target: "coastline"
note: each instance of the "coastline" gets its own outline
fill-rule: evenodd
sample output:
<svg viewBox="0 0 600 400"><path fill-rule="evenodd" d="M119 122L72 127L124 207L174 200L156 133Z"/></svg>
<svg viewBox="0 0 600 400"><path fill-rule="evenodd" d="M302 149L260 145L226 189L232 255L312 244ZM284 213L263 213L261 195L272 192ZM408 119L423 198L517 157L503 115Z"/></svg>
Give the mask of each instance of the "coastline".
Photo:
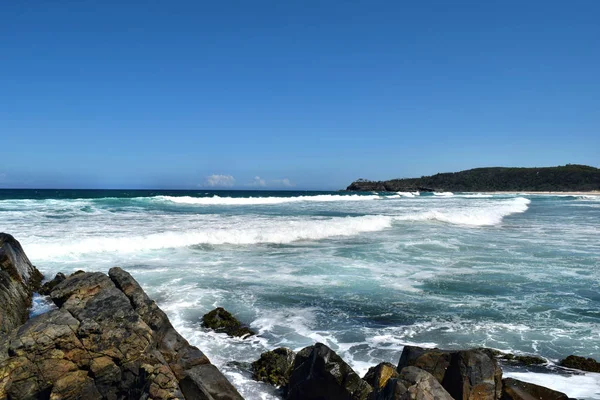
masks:
<svg viewBox="0 0 600 400"><path fill-rule="evenodd" d="M595 196L600 196L600 191L487 191L483 192L477 192L484 194L503 194L526 195L552 195L575 196L588 196L586 195Z"/></svg>

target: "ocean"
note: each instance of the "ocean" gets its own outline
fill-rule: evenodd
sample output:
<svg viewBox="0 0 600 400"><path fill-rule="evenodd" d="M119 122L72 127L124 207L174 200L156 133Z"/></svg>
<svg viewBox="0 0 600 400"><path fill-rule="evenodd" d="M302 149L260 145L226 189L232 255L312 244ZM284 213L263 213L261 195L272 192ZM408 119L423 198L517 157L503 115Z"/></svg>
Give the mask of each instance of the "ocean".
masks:
<svg viewBox="0 0 600 400"><path fill-rule="evenodd" d="M510 352L541 355L554 363L570 354L600 359L600 196L492 195L469 193L382 193L230 191L0 190L0 230L12 234L20 241L32 262L50 279L58 272L103 271L118 265L130 272L166 313L181 334L204 351L247 399L276 399L278 395L272 387L251 380L245 368L263 352L282 346L298 350L319 341L329 345L361 375L380 361L397 363L404 344L453 349L483 346ZM600 374L548 375L542 371L507 367L504 374L558 389L575 398L600 399ZM202 329L201 315L221 305L259 333L244 341ZM36 298L34 312L42 312L47 305L43 298Z"/></svg>

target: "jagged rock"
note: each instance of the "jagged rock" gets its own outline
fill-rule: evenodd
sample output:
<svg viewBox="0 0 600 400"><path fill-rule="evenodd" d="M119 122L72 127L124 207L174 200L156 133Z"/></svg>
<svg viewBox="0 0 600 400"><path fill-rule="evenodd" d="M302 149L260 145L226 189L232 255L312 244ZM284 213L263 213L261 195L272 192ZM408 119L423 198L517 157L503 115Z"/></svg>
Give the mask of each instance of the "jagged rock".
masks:
<svg viewBox="0 0 600 400"><path fill-rule="evenodd" d="M186 399L215 400L245 400L213 364L205 364L196 366L186 371L184 379L180 382L182 390Z"/></svg>
<svg viewBox="0 0 600 400"><path fill-rule="evenodd" d="M252 367L253 379L271 384L275 386L286 386L288 383L294 362L295 354L292 350L282 347L261 354L260 359L252 363Z"/></svg>
<svg viewBox="0 0 600 400"><path fill-rule="evenodd" d="M60 272L56 274L56 275L52 280L45 283L43 285L38 292L42 295L49 295L54 288L60 283L65 280L66 280L66 276L61 272Z"/></svg>
<svg viewBox="0 0 600 400"><path fill-rule="evenodd" d="M544 387L529 383L524 382L511 378L507 378L502 381L503 383L502 400L541 400L539 399L548 400L568 400L569 398L566 394Z"/></svg>
<svg viewBox="0 0 600 400"><path fill-rule="evenodd" d="M174 399L241 400L241 396L200 350L191 345L174 330L167 317L145 293L131 275L119 268L112 268L108 275L100 273L76 273L56 285L49 295L59 308L33 318L0 340L0 398L48 398L52 399L81 398L121 399L126 398Z"/></svg>
<svg viewBox="0 0 600 400"><path fill-rule="evenodd" d="M560 361L559 365L569 368L572 368L590 372L600 372L600 363L592 358L588 358L572 355L571 355L566 358Z"/></svg>
<svg viewBox="0 0 600 400"><path fill-rule="evenodd" d="M383 392L385 391L389 380L394 379L396 384L399 374L394 365L389 363L383 362L374 367L371 367L365 375L363 379L365 381L373 388L373 392L370 394L369 399L374 400L381 400L394 397L389 397L392 394L397 392L394 384L390 385L387 391L391 393L386 393L388 397L384 396ZM401 391L401 388L397 389Z"/></svg>
<svg viewBox="0 0 600 400"><path fill-rule="evenodd" d="M413 346L405 346L398 365L398 371L408 366L414 366L422 369L433 375L453 398L464 400L492 400L500 398L502 387L502 372L498 365L497 361L486 352L479 350L445 351L437 349L425 349Z"/></svg>
<svg viewBox="0 0 600 400"><path fill-rule="evenodd" d="M357 375L337 354L324 344L318 343L301 350L296 356L288 387L287 400L320 400L324 399L333 400L366 400L372 390L371 386Z"/></svg>
<svg viewBox="0 0 600 400"><path fill-rule="evenodd" d="M202 326L213 330L220 333L225 333L233 337L242 337L242 338L256 334L255 332L242 324L230 313L221 307L218 307L203 316L203 321Z"/></svg>
<svg viewBox="0 0 600 400"><path fill-rule="evenodd" d="M24 323L28 317L28 310L31 305L33 292L39 289L43 276L31 263L24 252L19 242L11 235L4 233L0 233L0 335L5 334Z"/></svg>
<svg viewBox="0 0 600 400"><path fill-rule="evenodd" d="M452 400L453 398L436 379L433 375L419 368L410 366L402 369L400 373L399 381L407 388L405 393L400 395L399 399L404 400Z"/></svg>
<svg viewBox="0 0 600 400"><path fill-rule="evenodd" d="M414 346L404 346L397 369L399 371L408 366L414 366L430 373L441 383L444 379L446 372L451 360L452 356L451 352L438 349L427 349Z"/></svg>

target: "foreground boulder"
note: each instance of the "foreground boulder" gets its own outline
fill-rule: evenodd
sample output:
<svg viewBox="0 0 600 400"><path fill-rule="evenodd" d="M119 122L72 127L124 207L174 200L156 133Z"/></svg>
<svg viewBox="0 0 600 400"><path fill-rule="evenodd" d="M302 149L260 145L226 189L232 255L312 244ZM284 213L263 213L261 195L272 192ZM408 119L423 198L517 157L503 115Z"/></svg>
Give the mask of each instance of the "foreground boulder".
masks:
<svg viewBox="0 0 600 400"><path fill-rule="evenodd" d="M590 372L595 372L600 373L600 363L592 358L588 358L577 356L571 355L566 358L560 361L559 365L569 368L577 369Z"/></svg>
<svg viewBox="0 0 600 400"><path fill-rule="evenodd" d="M453 400L453 398L431 374L419 368L410 366L402 369L400 373L400 382L408 389L398 398L404 400Z"/></svg>
<svg viewBox="0 0 600 400"><path fill-rule="evenodd" d="M19 242L11 235L4 233L0 233L0 335L5 334L24 323L27 319L29 314L28 310L31 305L33 292L38 289L43 278L42 274L33 266L25 254Z"/></svg>
<svg viewBox="0 0 600 400"><path fill-rule="evenodd" d="M398 383L401 387L395 388L398 381L399 374L394 365L386 362L383 362L374 367L371 367L365 375L363 379L365 381L373 388L373 392L369 396L369 400L381 400L389 398L393 399L396 392L400 393L400 392L404 393L406 389L404 386ZM395 382L388 387L390 388L386 388L391 379Z"/></svg>
<svg viewBox="0 0 600 400"><path fill-rule="evenodd" d="M544 387L529 383L524 382L511 378L507 378L503 380L503 385L502 400L566 400L570 399L566 394Z"/></svg>
<svg viewBox="0 0 600 400"><path fill-rule="evenodd" d="M119 268L112 268L108 275L100 273L77 273L57 284L50 293L52 299L59 308L31 319L19 328L0 339L0 398L48 398L52 399L75 398L91 398L121 399L130 398L169 399L239 400L243 399L236 390L199 349L191 345L174 330L167 317L145 293L131 275Z"/></svg>
<svg viewBox="0 0 600 400"><path fill-rule="evenodd" d="M366 400L372 390L371 386L357 375L337 354L324 344L318 343L301 350L296 356L288 387L287 400Z"/></svg>
<svg viewBox="0 0 600 400"><path fill-rule="evenodd" d="M252 363L251 367L253 375L253 379L271 384L278 387L286 386L288 384L295 358L295 354L292 350L282 347L261 354L260 359Z"/></svg>
<svg viewBox="0 0 600 400"><path fill-rule="evenodd" d="M399 372L405 367L412 366L417 367L432 374L436 379L454 399L467 400L494 400L500 398L502 389L502 372L496 360L486 352L479 350L445 351L437 349L425 349L414 346L405 346L398 365Z"/></svg>
<svg viewBox="0 0 600 400"><path fill-rule="evenodd" d="M202 326L213 330L220 333L225 333L230 336L235 337L241 337L243 338L257 334L239 321L230 313L222 307L218 307L203 316L203 321Z"/></svg>

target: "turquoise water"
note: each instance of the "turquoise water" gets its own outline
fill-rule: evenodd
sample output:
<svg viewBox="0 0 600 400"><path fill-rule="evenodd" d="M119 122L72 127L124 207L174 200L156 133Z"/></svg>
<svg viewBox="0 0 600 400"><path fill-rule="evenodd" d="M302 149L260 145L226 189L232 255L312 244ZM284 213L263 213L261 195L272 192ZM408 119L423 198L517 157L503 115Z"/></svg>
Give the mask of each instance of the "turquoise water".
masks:
<svg viewBox="0 0 600 400"><path fill-rule="evenodd" d="M404 344L457 348L484 346L513 352L536 353L554 361L571 354L600 358L600 196L571 196L454 194L301 192L28 191L0 191L0 229L19 238L30 258L48 276L80 269L106 271L116 264L130 271L169 316L178 330L219 365L247 398L277 398L268 386L252 382L244 371L228 361L252 362L263 351L283 345L297 350L318 340L331 346L361 374L379 361L397 362ZM199 317L216 306L224 306L260 333L257 337L242 341L202 330ZM513 371L519 378L545 383L576 397L600 398L600 378L594 374L548 380L532 372Z"/></svg>

